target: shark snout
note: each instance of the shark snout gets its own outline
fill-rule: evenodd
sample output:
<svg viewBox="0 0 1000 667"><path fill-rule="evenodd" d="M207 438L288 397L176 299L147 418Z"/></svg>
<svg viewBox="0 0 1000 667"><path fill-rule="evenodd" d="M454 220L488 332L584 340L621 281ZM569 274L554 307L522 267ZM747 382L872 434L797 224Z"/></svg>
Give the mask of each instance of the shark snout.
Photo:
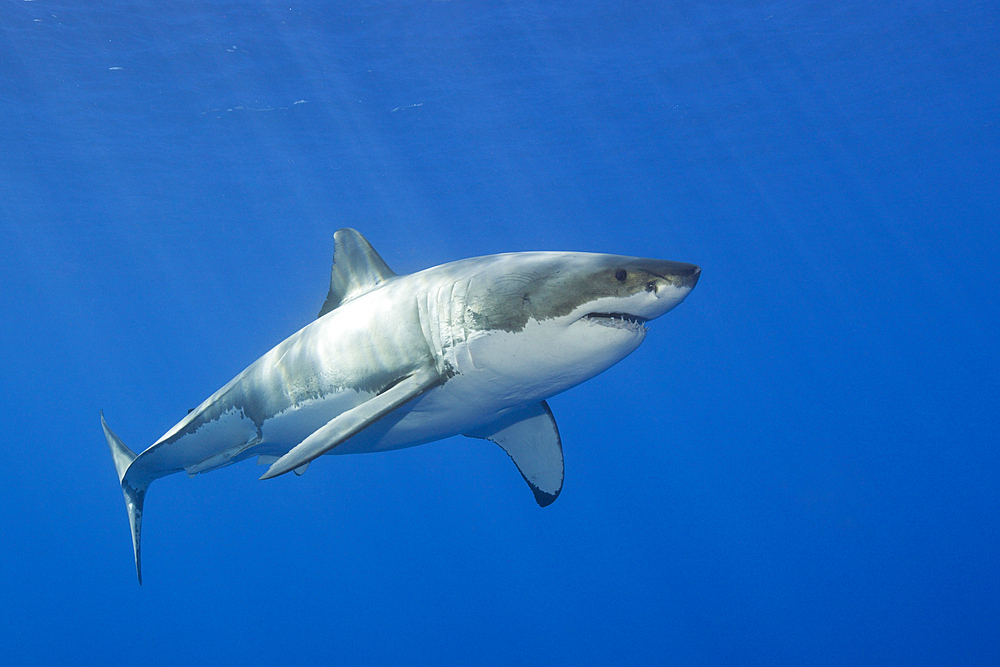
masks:
<svg viewBox="0 0 1000 667"><path fill-rule="evenodd" d="M680 286L685 287L689 290L693 289L697 283L700 276L701 270L699 266L686 263L684 271L678 273L677 276L680 280Z"/></svg>
<svg viewBox="0 0 1000 667"><path fill-rule="evenodd" d="M648 315L649 319L660 316L680 304L694 288L700 278L701 268L695 265L677 262L661 262L656 271L657 278L650 285L656 297L656 305L651 308L652 312Z"/></svg>
<svg viewBox="0 0 1000 667"><path fill-rule="evenodd" d="M656 281L658 294L662 288L671 288L675 290L684 290L685 294L694 288L698 281L701 271L700 266L679 262L670 262L664 261L654 268L654 272L660 279Z"/></svg>

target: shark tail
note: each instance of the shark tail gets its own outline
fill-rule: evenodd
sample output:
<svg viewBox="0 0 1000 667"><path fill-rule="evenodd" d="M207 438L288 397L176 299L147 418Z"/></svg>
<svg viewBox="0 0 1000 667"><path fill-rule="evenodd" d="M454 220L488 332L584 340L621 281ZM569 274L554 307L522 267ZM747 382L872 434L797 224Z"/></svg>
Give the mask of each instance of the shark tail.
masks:
<svg viewBox="0 0 1000 667"><path fill-rule="evenodd" d="M110 430L101 411L101 422L119 479L124 496L131 530L137 576L140 586L142 582L141 572L140 543L141 523L144 499L149 482L145 481L138 483L127 474L137 455L131 450Z"/></svg>

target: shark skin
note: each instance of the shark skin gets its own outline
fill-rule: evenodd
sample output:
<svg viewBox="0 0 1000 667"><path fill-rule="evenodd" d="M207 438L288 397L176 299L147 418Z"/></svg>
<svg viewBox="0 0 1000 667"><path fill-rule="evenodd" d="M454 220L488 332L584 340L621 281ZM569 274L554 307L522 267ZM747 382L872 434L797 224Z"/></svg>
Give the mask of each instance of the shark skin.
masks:
<svg viewBox="0 0 1000 667"><path fill-rule="evenodd" d="M142 509L146 491L153 480L182 471L194 476L252 458L269 466L261 480L293 472L300 474L320 455L377 452L414 446L461 434L494 442L509 454L542 507L556 500L563 484L563 454L558 428L546 400L606 370L636 349L646 336L646 324L680 304L699 280L700 269L693 264L602 254L566 252L522 252L465 259L397 277L359 232L346 228L335 233L335 251L329 293L317 319L273 348L187 415L147 449L136 455L101 421L125 498L133 540L137 575L141 585L140 542Z"/></svg>

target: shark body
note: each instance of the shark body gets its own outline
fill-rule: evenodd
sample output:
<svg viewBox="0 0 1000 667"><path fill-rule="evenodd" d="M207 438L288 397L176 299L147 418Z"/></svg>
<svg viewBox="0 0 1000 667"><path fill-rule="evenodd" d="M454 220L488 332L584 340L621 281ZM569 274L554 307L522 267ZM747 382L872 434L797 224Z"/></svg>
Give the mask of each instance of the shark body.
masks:
<svg viewBox="0 0 1000 667"><path fill-rule="evenodd" d="M563 486L563 457L558 428L545 400L602 372L635 350L646 335L645 323L678 305L696 285L701 269L686 263L587 253L557 252L513 253L461 260L398 277L358 232L344 228L335 234L335 253L329 293L318 319L280 343L187 415L151 446L136 456L101 419L125 498L132 535L137 574L141 583L140 540L143 499L152 480L184 470L190 475L207 472L253 457L269 467L262 480L293 471L300 475L320 455L374 452L409 447L460 434L494 441L509 454L542 507L554 501Z"/></svg>

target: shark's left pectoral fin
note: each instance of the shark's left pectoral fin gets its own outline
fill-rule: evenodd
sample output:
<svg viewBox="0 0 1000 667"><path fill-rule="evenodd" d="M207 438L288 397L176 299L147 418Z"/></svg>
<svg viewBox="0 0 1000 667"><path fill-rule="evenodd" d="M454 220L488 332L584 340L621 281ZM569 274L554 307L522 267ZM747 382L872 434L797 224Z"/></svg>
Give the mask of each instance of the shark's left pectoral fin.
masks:
<svg viewBox="0 0 1000 667"><path fill-rule="evenodd" d="M561 491L564 475L564 465L560 435L554 418L546 402L542 401L506 415L499 420L465 435L472 437L490 440L500 446L510 456L533 492L537 503L543 507L555 501Z"/></svg>
<svg viewBox="0 0 1000 667"><path fill-rule="evenodd" d="M301 475L309 462L352 437L383 417L440 383L442 379L434 367L419 370L407 376L369 400L339 415L314 432L284 455L275 461L260 479L269 479L294 470Z"/></svg>

